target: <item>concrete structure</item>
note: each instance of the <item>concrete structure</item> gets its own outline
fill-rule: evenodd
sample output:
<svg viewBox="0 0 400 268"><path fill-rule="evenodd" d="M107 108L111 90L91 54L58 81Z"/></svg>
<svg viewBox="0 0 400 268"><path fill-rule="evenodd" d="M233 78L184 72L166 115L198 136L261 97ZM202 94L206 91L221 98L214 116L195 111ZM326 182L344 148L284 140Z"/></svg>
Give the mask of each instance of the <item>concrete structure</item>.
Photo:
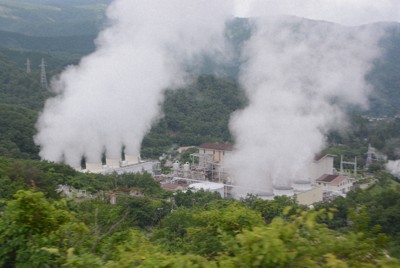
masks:
<svg viewBox="0 0 400 268"><path fill-rule="evenodd" d="M297 193L295 195L297 200L299 204L309 206L317 202L321 202L323 199L323 188L321 187L315 187L306 191Z"/></svg>
<svg viewBox="0 0 400 268"><path fill-rule="evenodd" d="M354 180L346 176L340 175L326 175L326 174L317 179L316 181L317 185L321 186L322 187L324 191L338 192L339 193L345 194L352 189L354 181Z"/></svg>

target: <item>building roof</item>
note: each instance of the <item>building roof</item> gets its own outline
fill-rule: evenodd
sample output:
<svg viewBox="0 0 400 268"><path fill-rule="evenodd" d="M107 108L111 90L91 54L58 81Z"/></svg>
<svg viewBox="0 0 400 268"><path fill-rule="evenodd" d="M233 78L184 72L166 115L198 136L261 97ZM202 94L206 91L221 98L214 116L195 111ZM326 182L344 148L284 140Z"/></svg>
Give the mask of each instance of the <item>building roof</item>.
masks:
<svg viewBox="0 0 400 268"><path fill-rule="evenodd" d="M166 184L161 184L162 189L166 190L170 190L174 191L179 190L183 190L185 187L180 184L174 183L164 183Z"/></svg>
<svg viewBox="0 0 400 268"><path fill-rule="evenodd" d="M199 146L200 149L208 149L224 151L232 151L233 149L233 145L228 143L204 143Z"/></svg>
<svg viewBox="0 0 400 268"><path fill-rule="evenodd" d="M348 178L347 176L335 175L329 175L325 174L316 180L318 182L323 182L328 183L333 186L339 185L341 183Z"/></svg>
<svg viewBox="0 0 400 268"><path fill-rule="evenodd" d="M189 149L194 148L196 147L194 146L182 146L184 147L180 147L176 150L180 153L181 153Z"/></svg>

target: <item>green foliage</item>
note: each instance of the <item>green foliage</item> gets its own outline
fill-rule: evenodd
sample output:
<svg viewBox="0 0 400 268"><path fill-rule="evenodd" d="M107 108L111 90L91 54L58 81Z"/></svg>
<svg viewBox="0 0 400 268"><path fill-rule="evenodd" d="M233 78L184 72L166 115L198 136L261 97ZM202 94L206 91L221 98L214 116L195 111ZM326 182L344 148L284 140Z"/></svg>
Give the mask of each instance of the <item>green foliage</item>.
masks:
<svg viewBox="0 0 400 268"><path fill-rule="evenodd" d="M232 237L246 229L250 229L263 223L262 219L258 213L246 208L238 202L221 203L217 201L208 204L207 208L196 207L189 210L183 207L179 208L162 220L160 229L156 232L155 237L156 241L164 246L170 251L195 254L205 256L215 256L223 251L225 247L221 240L222 235Z"/></svg>
<svg viewBox="0 0 400 268"><path fill-rule="evenodd" d="M4 158L0 158L0 198L9 199L15 194L17 190L30 189L41 191L48 197L57 198L56 190L57 182L62 181L65 176L70 176L67 174L75 174L75 171L68 167L60 164L52 164L31 160L19 160Z"/></svg>
<svg viewBox="0 0 400 268"><path fill-rule="evenodd" d="M203 207L212 201L221 199L221 195L217 192L213 192L205 191L202 189L198 191L194 192L189 189L185 192L179 191L174 194L175 205L178 207L184 207L188 208L195 207Z"/></svg>
<svg viewBox="0 0 400 268"><path fill-rule="evenodd" d="M278 196L274 197L274 200L263 200L253 195L249 195L241 201L253 210L260 212L262 216L267 223L271 222L275 217L285 217L296 212L296 210L301 207L297 204L296 200L291 197L283 196ZM286 208L290 208L290 210L284 213Z"/></svg>
<svg viewBox="0 0 400 268"><path fill-rule="evenodd" d="M43 89L33 77L19 70L12 64L2 56L0 54L0 146L0 155L21 158L38 158L38 148L34 144L33 137L36 132L34 127L38 115L37 111L42 108L46 99L50 94L47 90Z"/></svg>
<svg viewBox="0 0 400 268"><path fill-rule="evenodd" d="M323 211L319 212L303 212L298 216L292 217L292 221L288 222L280 218L275 218L269 226L257 227L252 230L246 230L242 233L237 235L235 241L232 241L228 250L228 254L222 257L220 264L224 267L394 267L399 264L397 261L386 257L385 252L376 244L374 239L367 239L361 234L351 233L346 235L342 235L325 227L316 223L315 219L320 216Z"/></svg>
<svg viewBox="0 0 400 268"><path fill-rule="evenodd" d="M50 203L45 199L43 194L39 192L23 191L18 191L14 196L14 200L8 201L5 208L0 217L0 265L3 267L41 267L59 265L62 259L60 256L69 248L79 243L81 238L87 231L86 227L75 220L74 215L67 211L63 203Z"/></svg>
<svg viewBox="0 0 400 268"><path fill-rule="evenodd" d="M376 186L368 190L364 191L359 189L348 193L347 198L337 198L329 204L318 204L315 208L326 208L335 212L333 220L329 221L323 220L331 229L342 230L348 232L361 232L370 237L379 237L382 241L388 238L392 241L390 248L391 253L396 256L400 256L400 229L397 223L400 219L400 191L400 187L398 183L392 181L393 178L388 174L381 172L377 176L378 182Z"/></svg>

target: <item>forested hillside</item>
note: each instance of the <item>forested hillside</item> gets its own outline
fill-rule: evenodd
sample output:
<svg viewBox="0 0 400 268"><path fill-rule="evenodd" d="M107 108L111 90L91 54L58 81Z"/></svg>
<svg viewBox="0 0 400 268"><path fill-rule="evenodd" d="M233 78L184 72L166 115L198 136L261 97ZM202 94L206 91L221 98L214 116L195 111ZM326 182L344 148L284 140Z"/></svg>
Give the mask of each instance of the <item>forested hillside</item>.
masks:
<svg viewBox="0 0 400 268"><path fill-rule="evenodd" d="M157 157L169 149L173 146L196 145L209 141L220 142L225 142L232 141L228 126L231 113L244 107L246 103L246 98L236 82L211 76L201 76L188 87L175 90L170 90L166 92L165 100L162 111L164 116L153 128L151 132L144 138L142 152L144 157Z"/></svg>
<svg viewBox="0 0 400 268"><path fill-rule="evenodd" d="M383 49L383 54L381 58L376 61L374 69L370 73L368 78L374 87L373 91L370 98L370 109L367 113L374 116L385 115L391 116L400 114L400 45L400 24L396 23L397 24L390 24L386 26L386 34L380 44Z"/></svg>
<svg viewBox="0 0 400 268"><path fill-rule="evenodd" d="M80 56L88 54L93 51L95 47L94 44L95 34L89 35L75 35L71 36L49 37L38 37L25 35L13 32L0 31L0 47L6 48L18 51L26 51L43 52L51 54L56 55L70 54L74 56Z"/></svg>
<svg viewBox="0 0 400 268"><path fill-rule="evenodd" d="M48 90L41 87L36 76L32 74L27 74L17 68L14 64L10 62L4 57L0 55L0 147L1 155L20 158L38 158L38 149L33 142L33 136L36 132L34 127L39 112L42 108L45 101L50 95Z"/></svg>

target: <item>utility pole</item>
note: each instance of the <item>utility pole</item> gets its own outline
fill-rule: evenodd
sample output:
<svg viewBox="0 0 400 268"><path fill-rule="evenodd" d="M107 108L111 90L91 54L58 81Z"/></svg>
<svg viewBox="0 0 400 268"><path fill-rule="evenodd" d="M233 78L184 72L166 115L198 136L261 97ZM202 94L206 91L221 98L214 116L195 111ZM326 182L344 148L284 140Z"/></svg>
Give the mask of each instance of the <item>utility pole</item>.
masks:
<svg viewBox="0 0 400 268"><path fill-rule="evenodd" d="M27 58L27 61L25 65L26 65L26 73L29 73L27 74L31 73L31 63L29 58Z"/></svg>
<svg viewBox="0 0 400 268"><path fill-rule="evenodd" d="M44 60L42 57L41 62L42 63L38 66L41 68L41 72L40 77L41 78L40 82L43 87L48 88L48 85L46 73L46 68L45 70L46 65Z"/></svg>

